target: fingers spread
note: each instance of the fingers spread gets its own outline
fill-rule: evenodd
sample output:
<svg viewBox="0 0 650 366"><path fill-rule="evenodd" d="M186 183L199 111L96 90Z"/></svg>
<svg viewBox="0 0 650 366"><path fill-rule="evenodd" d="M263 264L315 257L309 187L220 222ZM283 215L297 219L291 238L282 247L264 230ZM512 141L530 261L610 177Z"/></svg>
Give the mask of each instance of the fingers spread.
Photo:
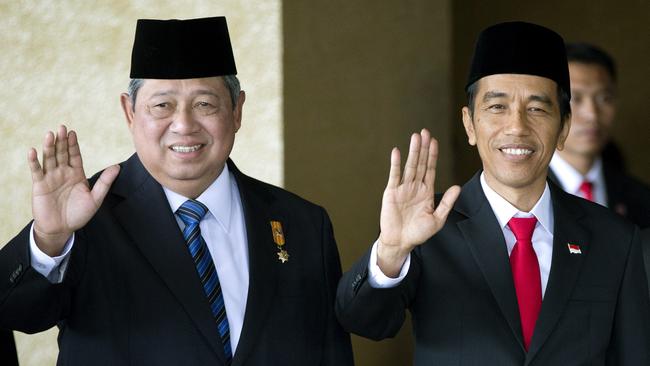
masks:
<svg viewBox="0 0 650 366"><path fill-rule="evenodd" d="M52 131L48 131L44 137L43 148L43 154L42 158L43 164L43 169L45 173L50 170L54 169L56 167L55 148L54 144L55 142L55 137Z"/></svg>
<svg viewBox="0 0 650 366"><path fill-rule="evenodd" d="M57 132L55 147L56 153L56 159L57 165L63 165L65 166L69 164L68 145L68 136L67 129L65 125L60 125Z"/></svg>
<svg viewBox="0 0 650 366"><path fill-rule="evenodd" d="M440 224L442 226L446 220L448 215L452 208L459 195L461 190L460 186L454 185L447 190L438 204L433 214Z"/></svg>
<svg viewBox="0 0 650 366"><path fill-rule="evenodd" d="M82 158L78 141L76 133L74 131L70 131L68 135L68 145L69 161L69 165L74 168L83 168Z"/></svg>
<svg viewBox="0 0 650 366"><path fill-rule="evenodd" d="M420 133L421 141L420 150L418 156L418 160L416 172L415 177L415 182L421 182L426 173L427 167L427 161L429 156L430 142L431 138L428 129L423 129Z"/></svg>
<svg viewBox="0 0 650 366"><path fill-rule="evenodd" d="M114 165L105 169L100 176L93 187L91 193L95 202L96 206L99 207L104 199L111 185L117 177L120 170L120 165Z"/></svg>
<svg viewBox="0 0 650 366"><path fill-rule="evenodd" d="M408 157L405 166L403 180L404 183L413 181L415 177L417 168L421 142L421 138L419 134L413 134L410 141Z"/></svg>
<svg viewBox="0 0 650 366"><path fill-rule="evenodd" d="M37 152L35 148L31 148L28 153L28 163L32 176L33 183L39 181L43 179L43 172L37 157Z"/></svg>
<svg viewBox="0 0 650 366"><path fill-rule="evenodd" d="M436 172L438 153L438 143L436 139L432 138L429 145L427 162L426 169L426 173L424 177L424 182L427 187L433 190L435 182Z"/></svg>
<svg viewBox="0 0 650 366"><path fill-rule="evenodd" d="M398 186L400 182L401 176L401 167L400 169L401 161L400 150L396 147L394 147L391 152L390 163L389 180L388 178L387 188L394 188Z"/></svg>

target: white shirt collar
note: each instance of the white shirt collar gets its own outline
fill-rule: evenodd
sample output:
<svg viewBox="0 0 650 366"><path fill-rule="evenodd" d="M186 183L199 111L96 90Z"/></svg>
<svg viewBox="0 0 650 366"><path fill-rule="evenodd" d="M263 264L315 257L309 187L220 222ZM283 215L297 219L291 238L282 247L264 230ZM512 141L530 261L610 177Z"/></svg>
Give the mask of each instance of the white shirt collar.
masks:
<svg viewBox="0 0 650 366"><path fill-rule="evenodd" d="M230 172L226 163L221 173L213 183L196 199L205 205L209 211L208 215L212 214L222 226L227 233L230 227L232 193ZM189 199L163 186L163 189L171 208L174 213L183 203Z"/></svg>
<svg viewBox="0 0 650 366"><path fill-rule="evenodd" d="M487 183L484 176L484 171L480 176L480 182L484 193L497 219L502 230L506 227L509 221L513 216L520 217L531 217L533 214L537 219L539 224L549 233L553 236L553 227L554 221L551 202L550 192L547 182L545 185L544 192L534 206L530 212L521 212L491 188Z"/></svg>
<svg viewBox="0 0 650 366"><path fill-rule="evenodd" d="M572 166L557 153L555 153L550 163L550 168L552 169L564 190L568 192L575 193L579 192L579 188L583 181L586 180L597 185L604 182L602 163L602 160L599 156L595 161L588 173L584 176Z"/></svg>

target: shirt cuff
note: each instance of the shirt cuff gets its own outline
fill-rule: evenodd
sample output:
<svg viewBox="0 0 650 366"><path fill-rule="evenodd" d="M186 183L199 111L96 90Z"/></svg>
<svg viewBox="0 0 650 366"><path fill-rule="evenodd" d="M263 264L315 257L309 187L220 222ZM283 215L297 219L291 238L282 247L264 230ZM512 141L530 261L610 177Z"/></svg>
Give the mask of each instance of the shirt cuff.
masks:
<svg viewBox="0 0 650 366"><path fill-rule="evenodd" d="M410 267L410 261L411 257L409 253L401 269L398 278L392 278L387 276L382 272L377 263L377 251L378 241L375 241L371 250L370 258L368 268L369 268L368 279L369 284L374 288L389 288L396 287L406 276Z"/></svg>
<svg viewBox="0 0 650 366"><path fill-rule="evenodd" d="M74 242L75 234L73 233L66 243L61 255L55 257L51 257L40 250L35 242L34 235L33 222L30 231L30 254L31 266L39 273L48 279L52 283L61 283L66 269L70 251Z"/></svg>

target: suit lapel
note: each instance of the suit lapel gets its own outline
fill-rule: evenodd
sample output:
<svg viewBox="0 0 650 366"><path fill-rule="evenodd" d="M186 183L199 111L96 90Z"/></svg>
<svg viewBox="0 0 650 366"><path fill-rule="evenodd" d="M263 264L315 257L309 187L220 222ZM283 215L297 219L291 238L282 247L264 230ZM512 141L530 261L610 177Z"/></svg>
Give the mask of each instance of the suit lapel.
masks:
<svg viewBox="0 0 650 366"><path fill-rule="evenodd" d="M226 363L224 353L215 323L195 269L194 264L186 247L185 242L170 208L161 186L148 174L137 157L133 155L124 165L113 189L115 193L123 195L125 199L113 209L117 220L186 311L207 342L222 362Z"/></svg>
<svg viewBox="0 0 650 366"><path fill-rule="evenodd" d="M493 294L495 299L514 335L523 350L523 343L518 306L504 236L492 209L484 194L480 185L479 172L464 186L455 209L469 218L458 222L457 226L463 235Z"/></svg>
<svg viewBox="0 0 650 366"><path fill-rule="evenodd" d="M553 206L554 222L553 249L551 269L543 302L525 364L529 364L539 351L555 327L565 308L578 276L582 264L589 251L589 234L580 224L581 213L567 203L568 194L564 192L558 187L550 182L551 196ZM581 254L573 254L569 251L568 244L578 244Z"/></svg>
<svg viewBox="0 0 650 366"><path fill-rule="evenodd" d="M285 215L275 209L272 204L273 198L264 190L259 189L259 185L250 178L242 174L230 160L229 168L235 176L242 202L246 224L249 258L249 285L246 309L242 330L238 345L233 357L233 366L243 365L252 352L261 332L269 311L273 306L273 299L275 295L277 286L277 249L273 239L270 220L281 221L286 236L288 224Z"/></svg>

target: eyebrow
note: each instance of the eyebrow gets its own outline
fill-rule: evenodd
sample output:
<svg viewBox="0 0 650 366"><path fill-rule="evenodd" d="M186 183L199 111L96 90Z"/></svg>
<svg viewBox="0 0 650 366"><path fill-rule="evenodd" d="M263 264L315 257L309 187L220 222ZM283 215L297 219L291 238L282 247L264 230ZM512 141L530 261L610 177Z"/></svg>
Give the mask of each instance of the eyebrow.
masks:
<svg viewBox="0 0 650 366"><path fill-rule="evenodd" d="M488 91L483 95L482 102L486 102L492 99L499 98L508 97L508 93L497 91ZM529 102L534 101L542 103L546 105L552 106L553 104L551 100L548 96L544 95L537 95L533 94L535 95L530 95L527 99Z"/></svg>
<svg viewBox="0 0 650 366"><path fill-rule="evenodd" d="M193 96L202 95L210 95L219 98L219 95L218 95L214 92L210 90L204 89L200 89L190 93L190 96L195 97ZM178 94L176 91L172 90L164 90L155 93L150 96L150 98L162 96L172 95L176 95Z"/></svg>
<svg viewBox="0 0 650 366"><path fill-rule="evenodd" d="M544 95L532 95L527 99L530 101L534 101L539 102L546 105L550 106L554 105L553 104L551 100L548 96Z"/></svg>
<svg viewBox="0 0 650 366"><path fill-rule="evenodd" d="M495 91L487 91L483 96L482 101L485 102L486 102L492 99L504 97L507 97L507 93L503 92Z"/></svg>

